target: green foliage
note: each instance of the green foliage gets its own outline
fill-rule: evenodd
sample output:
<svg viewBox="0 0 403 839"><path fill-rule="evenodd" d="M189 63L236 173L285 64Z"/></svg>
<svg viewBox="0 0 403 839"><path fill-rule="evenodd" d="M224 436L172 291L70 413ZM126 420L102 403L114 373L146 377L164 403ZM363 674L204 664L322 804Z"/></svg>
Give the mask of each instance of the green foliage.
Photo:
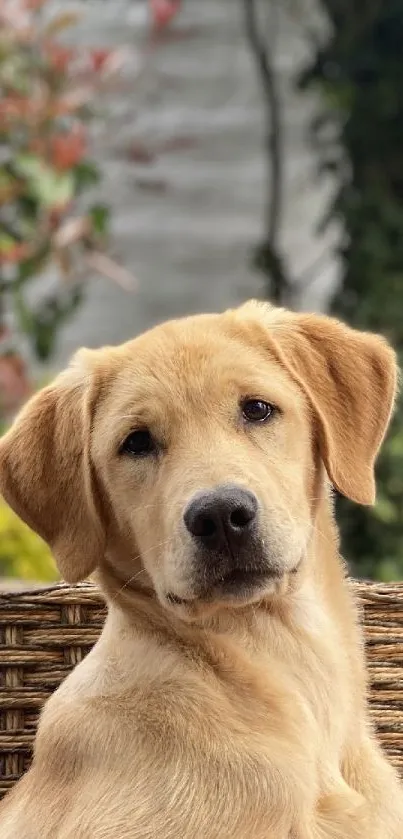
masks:
<svg viewBox="0 0 403 839"><path fill-rule="evenodd" d="M0 502L0 577L15 577L26 580L34 580L53 581L59 578L56 567L51 555L50 551L44 542L18 518L4 502Z"/></svg>
<svg viewBox="0 0 403 839"><path fill-rule="evenodd" d="M354 326L381 332L390 339L403 360L403 91L402 78L403 0L369 0L358 7L349 0L320 0L331 21L331 33L325 45L318 49L313 62L301 80L301 87L316 87L322 94L324 110L313 123L313 140L320 156L320 171L335 175L338 187L326 220L338 219L344 231L341 253L343 268L342 285L333 302L333 311ZM377 472L378 502L374 509L359 508L340 498L339 509L344 552L357 573L386 580L403 577L403 405L401 399L392 428L379 460Z"/></svg>
<svg viewBox="0 0 403 839"><path fill-rule="evenodd" d="M14 304L19 317L19 321L26 335L30 338L37 357L41 361L48 359L53 353L56 339L60 326L67 320L82 301L83 291L80 286L76 286L65 294L61 293L50 295L37 311L27 306L22 295L16 289Z"/></svg>
<svg viewBox="0 0 403 839"><path fill-rule="evenodd" d="M28 338L34 352L40 360L48 359L52 354L60 327L75 311L82 298L82 287L77 288L78 269L89 252L100 247L107 231L108 214L105 206L85 206L83 195L100 180L98 168L88 156L87 122L94 116L91 105L94 95L102 86L115 53L107 50L65 47L59 40L59 34L77 21L77 14L64 11L50 18L42 13L49 0L15 0L8 8L7 14L0 17L0 139L1 147L0 180L0 297L7 294L7 304L13 307L16 321ZM49 265L62 280L53 291L33 312L27 292L27 283ZM2 315L5 307L0 305Z"/></svg>

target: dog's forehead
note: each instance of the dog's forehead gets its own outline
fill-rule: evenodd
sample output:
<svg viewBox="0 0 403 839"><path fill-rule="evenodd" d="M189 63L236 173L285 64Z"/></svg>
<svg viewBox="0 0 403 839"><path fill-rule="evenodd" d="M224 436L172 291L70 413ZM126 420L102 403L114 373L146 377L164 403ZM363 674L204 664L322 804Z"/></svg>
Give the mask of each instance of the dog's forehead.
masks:
<svg viewBox="0 0 403 839"><path fill-rule="evenodd" d="M120 347L115 356L108 388L103 390L103 403L112 414L124 416L134 414L150 420L162 413L176 421L193 405L196 415L201 416L201 411L225 405L243 396L259 396L276 401L284 396L295 402L297 388L281 365L267 347L260 347L249 340L248 333L234 327L224 316L213 315L190 318L161 325Z"/></svg>
<svg viewBox="0 0 403 839"><path fill-rule="evenodd" d="M142 335L123 347L117 367L117 375L120 382L130 383L138 390L151 392L156 388L165 390L176 386L182 390L187 389L213 386L218 381L222 384L239 378L243 378L259 372L265 360L262 352L261 358L257 349L248 343L247 336L242 334L242 329L235 334L230 324L223 317L213 316L196 317L161 325Z"/></svg>

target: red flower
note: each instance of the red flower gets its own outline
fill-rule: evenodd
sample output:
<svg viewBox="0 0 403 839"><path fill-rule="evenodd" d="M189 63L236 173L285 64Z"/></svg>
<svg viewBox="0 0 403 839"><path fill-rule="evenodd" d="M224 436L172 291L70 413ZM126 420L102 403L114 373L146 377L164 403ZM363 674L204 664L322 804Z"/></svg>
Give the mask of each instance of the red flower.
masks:
<svg viewBox="0 0 403 839"><path fill-rule="evenodd" d="M156 29L162 29L168 26L171 20L176 16L180 9L181 4L181 0L149 0L153 23Z"/></svg>
<svg viewBox="0 0 403 839"><path fill-rule="evenodd" d="M93 69L96 73L102 70L112 51L105 49L92 49L91 52L91 60Z"/></svg>
<svg viewBox="0 0 403 839"><path fill-rule="evenodd" d="M50 158L53 165L60 170L64 170L72 168L81 160L85 153L86 147L86 141L84 129L82 125L75 125L68 134L62 134L52 137L50 143Z"/></svg>
<svg viewBox="0 0 403 839"><path fill-rule="evenodd" d="M49 42L44 45L44 51L47 58L53 69L59 72L65 72L76 55L75 49L63 47L54 43L49 43Z"/></svg>

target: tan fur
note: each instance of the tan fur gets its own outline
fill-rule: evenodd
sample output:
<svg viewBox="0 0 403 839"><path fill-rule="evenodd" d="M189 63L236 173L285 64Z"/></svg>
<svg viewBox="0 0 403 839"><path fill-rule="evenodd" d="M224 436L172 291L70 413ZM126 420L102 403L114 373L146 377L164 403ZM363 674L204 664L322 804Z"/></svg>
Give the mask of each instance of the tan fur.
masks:
<svg viewBox="0 0 403 839"><path fill-rule="evenodd" d="M33 766L0 807L0 839L309 839L400 839L403 835L403 794L396 776L376 743L368 721L366 673L357 614L340 557L328 478L342 492L360 503L374 502L373 465L392 410L396 377L395 354L380 337L357 333L329 318L293 314L252 302L234 311L168 323L120 347L79 353L68 371L30 401L0 444L0 486L11 507L50 543L65 579L76 581L93 572L107 597L109 613L100 641L49 700L39 723ZM197 598L192 588L192 543L182 524L183 508L196 491L235 481L256 494L261 507L263 548L282 573L257 594L240 599ZM120 444L133 428L149 426L160 445L159 454L135 461L118 453ZM246 397L266 399L280 409L267 425L247 426L240 421L239 402ZM168 591L186 599L186 604L169 602Z"/></svg>

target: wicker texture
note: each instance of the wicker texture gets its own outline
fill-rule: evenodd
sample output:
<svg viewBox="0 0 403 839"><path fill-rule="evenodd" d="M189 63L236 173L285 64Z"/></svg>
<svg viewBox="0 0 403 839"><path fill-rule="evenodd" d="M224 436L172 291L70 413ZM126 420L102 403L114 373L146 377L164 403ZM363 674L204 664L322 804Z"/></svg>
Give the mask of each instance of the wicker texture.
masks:
<svg viewBox="0 0 403 839"><path fill-rule="evenodd" d="M0 796L15 783L29 765L38 714L45 700L67 674L87 653L98 637L105 617L105 608L98 590L89 584L83 584L73 587L61 586L24 593L0 594ZM403 584L387 585L354 583L363 603L368 657L372 684L371 697L371 710L381 741L403 776Z"/></svg>

